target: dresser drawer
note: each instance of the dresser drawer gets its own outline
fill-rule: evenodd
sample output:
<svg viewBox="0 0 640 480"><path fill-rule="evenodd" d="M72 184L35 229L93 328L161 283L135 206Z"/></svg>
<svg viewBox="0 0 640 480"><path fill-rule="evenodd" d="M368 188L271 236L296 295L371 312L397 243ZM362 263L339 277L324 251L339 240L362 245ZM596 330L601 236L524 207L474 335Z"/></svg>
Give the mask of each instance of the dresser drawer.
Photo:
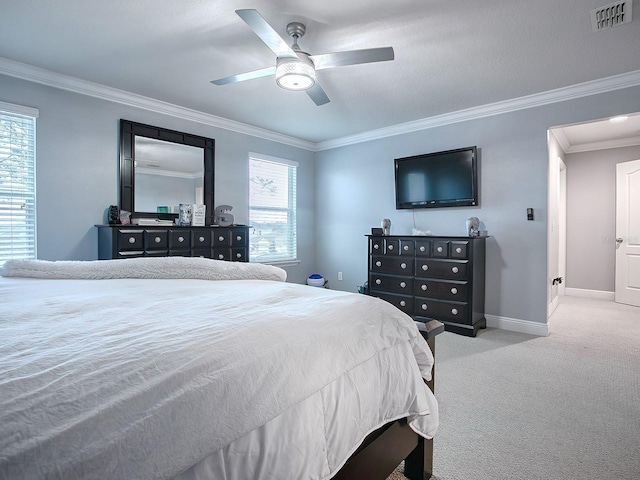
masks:
<svg viewBox="0 0 640 480"><path fill-rule="evenodd" d="M470 323L467 315L468 309L468 304L466 303L441 301L432 299L420 298L415 298L414 311L415 315L452 321L459 323Z"/></svg>
<svg viewBox="0 0 640 480"><path fill-rule="evenodd" d="M144 234L145 248L146 252L160 250L167 251L169 242L168 239L168 230L145 230Z"/></svg>
<svg viewBox="0 0 640 480"><path fill-rule="evenodd" d="M377 255L382 255L384 252L384 239L380 237L375 237L377 238L371 238L370 241L370 254Z"/></svg>
<svg viewBox="0 0 640 480"><path fill-rule="evenodd" d="M450 257L453 259L469 259L469 241L452 241L450 244Z"/></svg>
<svg viewBox="0 0 640 480"><path fill-rule="evenodd" d="M441 278L455 280L468 280L468 261L450 260L441 260L416 258L415 272L417 277Z"/></svg>
<svg viewBox="0 0 640 480"><path fill-rule="evenodd" d="M437 240L433 242L433 257L440 258L449 258L449 248L450 242L443 240Z"/></svg>
<svg viewBox="0 0 640 480"><path fill-rule="evenodd" d="M192 248L197 249L207 248L211 248L212 245L211 240L211 230L205 229L195 229L191 230L192 240Z"/></svg>
<svg viewBox="0 0 640 480"><path fill-rule="evenodd" d="M402 275L414 275L414 263L413 258L409 258L384 256L372 256L370 259L370 271L378 273L386 273Z"/></svg>
<svg viewBox="0 0 640 480"><path fill-rule="evenodd" d="M247 235L245 230L231 230L231 246L234 247L247 246L248 243L247 239Z"/></svg>
<svg viewBox="0 0 640 480"><path fill-rule="evenodd" d="M171 251L184 250L189 250L191 247L192 237L192 233L190 230L181 230L169 230L169 248Z"/></svg>
<svg viewBox="0 0 640 480"><path fill-rule="evenodd" d="M416 278L414 284L414 296L427 297L464 302L468 299L467 294L468 282L463 282L441 281L436 280Z"/></svg>
<svg viewBox="0 0 640 480"><path fill-rule="evenodd" d="M231 245L231 241L232 235L230 230L213 230L213 246L227 246Z"/></svg>
<svg viewBox="0 0 640 480"><path fill-rule="evenodd" d="M412 314L413 309L414 305L414 301L413 297L380 292L371 291L371 295L382 299L392 304L402 311L410 315Z"/></svg>
<svg viewBox="0 0 640 480"><path fill-rule="evenodd" d="M231 250L231 260L234 261L246 262L248 261L247 254L247 248L245 247L233 247Z"/></svg>
<svg viewBox="0 0 640 480"><path fill-rule="evenodd" d="M371 273L370 277L369 288L375 290L411 295L413 294L413 289L414 279L411 277L400 277L396 276L382 275L375 273Z"/></svg>
<svg viewBox="0 0 640 480"><path fill-rule="evenodd" d="M415 252L416 256L425 257L432 257L432 244L431 240L416 240L415 243Z"/></svg>
<svg viewBox="0 0 640 480"><path fill-rule="evenodd" d="M144 230L137 230L119 229L117 233L117 249L120 251L135 250L144 251Z"/></svg>
<svg viewBox="0 0 640 480"><path fill-rule="evenodd" d="M229 261L231 260L231 250L230 248L220 247L215 247L213 250L213 254L211 258L218 260Z"/></svg>

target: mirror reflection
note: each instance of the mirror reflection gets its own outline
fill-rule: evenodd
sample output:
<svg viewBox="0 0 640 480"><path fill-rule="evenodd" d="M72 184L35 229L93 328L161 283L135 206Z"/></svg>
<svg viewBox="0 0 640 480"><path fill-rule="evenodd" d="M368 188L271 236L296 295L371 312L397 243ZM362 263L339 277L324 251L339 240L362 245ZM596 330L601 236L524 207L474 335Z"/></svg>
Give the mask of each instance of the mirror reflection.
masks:
<svg viewBox="0 0 640 480"><path fill-rule="evenodd" d="M204 204L204 171L203 152L202 148L185 145L139 136L135 136L135 200L134 198L136 212L163 213L177 213L179 203Z"/></svg>

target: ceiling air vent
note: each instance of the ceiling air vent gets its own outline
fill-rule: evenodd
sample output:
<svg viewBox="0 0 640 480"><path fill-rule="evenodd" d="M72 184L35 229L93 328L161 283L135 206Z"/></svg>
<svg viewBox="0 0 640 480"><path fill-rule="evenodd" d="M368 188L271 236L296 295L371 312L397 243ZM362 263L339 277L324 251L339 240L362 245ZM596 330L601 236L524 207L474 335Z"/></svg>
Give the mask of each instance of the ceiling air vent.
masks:
<svg viewBox="0 0 640 480"><path fill-rule="evenodd" d="M632 0L623 0L590 11L592 26L592 31L596 32L631 22L632 16Z"/></svg>

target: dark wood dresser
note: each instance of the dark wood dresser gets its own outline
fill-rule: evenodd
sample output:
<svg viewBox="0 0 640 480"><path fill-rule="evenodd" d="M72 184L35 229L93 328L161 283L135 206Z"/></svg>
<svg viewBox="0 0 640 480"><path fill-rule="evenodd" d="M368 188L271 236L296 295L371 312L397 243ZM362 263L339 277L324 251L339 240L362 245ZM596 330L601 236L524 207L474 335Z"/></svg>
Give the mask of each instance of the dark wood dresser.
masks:
<svg viewBox="0 0 640 480"><path fill-rule="evenodd" d="M228 261L249 262L249 255L248 226L216 227L143 226L129 225L95 225L98 229L99 259L116 259L146 256L188 256L209 258Z"/></svg>
<svg viewBox="0 0 640 480"><path fill-rule="evenodd" d="M445 324L445 330L469 336L476 336L478 329L487 327L484 311L485 283L485 237L398 236L387 236L367 235L369 242L368 293L391 303L421 323L437 320Z"/></svg>

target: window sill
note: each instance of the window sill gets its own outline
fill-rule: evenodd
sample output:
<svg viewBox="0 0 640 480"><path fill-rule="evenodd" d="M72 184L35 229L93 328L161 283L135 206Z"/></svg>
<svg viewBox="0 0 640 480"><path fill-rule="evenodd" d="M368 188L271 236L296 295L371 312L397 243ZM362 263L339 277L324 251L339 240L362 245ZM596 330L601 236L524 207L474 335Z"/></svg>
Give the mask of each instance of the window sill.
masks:
<svg viewBox="0 0 640 480"><path fill-rule="evenodd" d="M258 263L270 265L281 267L292 266L296 266L302 262L299 260L284 260L282 261L270 261L256 262L254 263Z"/></svg>

